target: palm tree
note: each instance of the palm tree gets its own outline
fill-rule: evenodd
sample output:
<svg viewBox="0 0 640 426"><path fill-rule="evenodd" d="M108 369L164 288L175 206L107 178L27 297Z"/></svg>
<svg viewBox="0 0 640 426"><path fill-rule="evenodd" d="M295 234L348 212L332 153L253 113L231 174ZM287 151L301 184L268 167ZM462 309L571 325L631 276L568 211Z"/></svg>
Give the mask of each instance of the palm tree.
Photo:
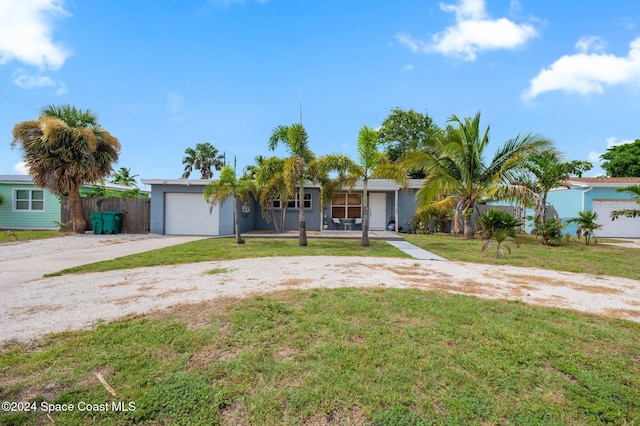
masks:
<svg viewBox="0 0 640 426"><path fill-rule="evenodd" d="M450 128L443 140L437 141L433 152L417 152L408 155L402 164L408 169L424 169L427 175L417 194L417 198L421 211L449 211L455 207L464 216L464 236L469 239L474 238L474 229L471 217L476 203L482 200L492 198L515 200L530 197L530 191L515 178L524 171L527 159L532 155L541 153L552 148L552 142L538 135L529 134L509 140L499 149L488 164L483 156L489 142L489 127L481 133L479 111L473 118L467 117L462 120L454 114L448 121L457 124L457 128Z"/></svg>
<svg viewBox="0 0 640 426"><path fill-rule="evenodd" d="M259 199L263 217L268 221L273 220L274 226L276 232L284 231L286 214L288 207L288 199L295 196L295 192L290 192L288 187L285 183L284 176L284 170L285 160L278 157L271 157L266 159L257 159L258 165L255 170L255 180L259 194ZM274 204L278 199L280 203L280 219L276 221Z"/></svg>
<svg viewBox="0 0 640 426"><path fill-rule="evenodd" d="M386 155L378 151L379 136L377 131L364 125L359 131L357 144L358 160L357 168L355 170L355 177L363 180L363 202L362 239L361 246L369 246L368 232L369 228L368 187L368 180L371 178L388 178L393 180L406 188L408 184L408 177L406 171L398 165L389 161Z"/></svg>
<svg viewBox="0 0 640 426"><path fill-rule="evenodd" d="M584 235L585 239L585 244L589 245L591 236L595 236L594 231L602 227L602 225L595 222L598 216L596 212L588 211L581 211L578 216L567 220L566 223L576 223L578 226L577 233L579 237ZM597 237L596 242L597 244Z"/></svg>
<svg viewBox="0 0 640 426"><path fill-rule="evenodd" d="M213 175L212 168L219 171L224 164L224 155L219 155L219 151L208 142L203 143L198 143L195 148L187 148L185 151L185 156L181 162L185 165L185 169L182 178L188 179L193 169L200 170L201 174L201 179L206 180L211 179Z"/></svg>
<svg viewBox="0 0 640 426"><path fill-rule="evenodd" d="M238 211L238 201L245 203L249 203L249 195L255 193L255 186L253 181L246 179L238 179L234 170L229 166L224 166L221 171L219 179L212 181L205 187L204 192L205 200L213 206L221 204L230 197L232 197L234 217L236 241L237 244L244 244L244 239L242 239L240 231Z"/></svg>
<svg viewBox="0 0 640 426"><path fill-rule="evenodd" d="M618 217L623 216L631 218L640 217L640 209L625 209L621 210L611 211L611 216L612 220L616 220ZM632 185L627 187L623 188L616 189L617 192L625 192L631 194L633 200L634 198L639 205L640 203L640 185Z"/></svg>
<svg viewBox="0 0 640 426"><path fill-rule="evenodd" d="M285 160L283 171L284 182L287 188L289 193L294 194L296 186L298 188L299 206L299 246L307 246L306 224L303 204L305 176L308 163L312 161L315 157L308 145L308 135L302 124L293 124L289 126L278 125L273 131L269 141L269 149L273 152L279 143L284 143L287 147L291 156ZM286 202L286 200L281 200L281 203Z"/></svg>
<svg viewBox="0 0 640 426"><path fill-rule="evenodd" d="M73 213L73 224L75 233L84 233L87 228L80 196L80 187L85 184L97 182L109 176L112 170L112 163L117 161L120 150L120 142L98 124L96 114L89 110L81 110L69 105L51 106L43 108L41 116L37 120L21 122L15 125L12 132L13 136L12 146L20 145L24 160L35 184L58 194L68 194Z"/></svg>
<svg viewBox="0 0 640 426"><path fill-rule="evenodd" d="M137 183L135 178L140 175L131 175L131 171L130 168L121 167L119 170L113 173L111 181L112 183L127 186L132 186L137 187Z"/></svg>

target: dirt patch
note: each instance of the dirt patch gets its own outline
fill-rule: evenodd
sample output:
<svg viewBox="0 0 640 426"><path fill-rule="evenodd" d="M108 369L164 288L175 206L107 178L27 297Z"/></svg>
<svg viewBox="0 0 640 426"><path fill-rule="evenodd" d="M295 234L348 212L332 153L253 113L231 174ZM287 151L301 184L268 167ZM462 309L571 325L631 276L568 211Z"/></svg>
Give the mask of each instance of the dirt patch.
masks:
<svg viewBox="0 0 640 426"><path fill-rule="evenodd" d="M313 281L309 279L305 279L293 278L292 279L288 279L283 281L279 283L280 286L289 287L297 287L305 285L312 282Z"/></svg>
<svg viewBox="0 0 640 426"><path fill-rule="evenodd" d="M33 315L37 313L49 312L53 312L58 311L64 309L64 306L58 305L36 305L34 306L18 308L13 308L10 312L10 314L29 315Z"/></svg>
<svg viewBox="0 0 640 426"><path fill-rule="evenodd" d="M624 291L614 287L597 285L583 285L562 280L541 276L532 275L508 274L507 277L513 278L515 284L523 284L534 283L547 286L568 287L578 290L596 294L622 294Z"/></svg>

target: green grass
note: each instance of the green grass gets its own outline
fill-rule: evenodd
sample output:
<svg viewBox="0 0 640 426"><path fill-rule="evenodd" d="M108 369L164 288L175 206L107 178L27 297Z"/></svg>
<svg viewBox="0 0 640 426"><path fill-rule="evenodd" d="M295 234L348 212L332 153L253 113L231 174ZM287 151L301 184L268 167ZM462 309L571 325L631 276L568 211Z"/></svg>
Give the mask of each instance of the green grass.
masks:
<svg viewBox="0 0 640 426"><path fill-rule="evenodd" d="M55 424L73 425L182 424L348 424L391 425L530 424L559 425L638 424L640 420L640 324L557 309L535 307L517 302L488 301L466 296L397 289L338 289L334 290L292 291L244 299L229 299L179 307L171 311L97 326L95 330L60 334L26 344L6 344L0 351L0 400L75 404L120 401L135 403L136 411L51 413ZM0 413L0 425L50 423L44 413ZM93 375L99 371L118 394L112 398Z"/></svg>
<svg viewBox="0 0 640 426"><path fill-rule="evenodd" d="M517 248L512 239L505 242L511 247L511 254L506 254L499 258L495 258L495 247L482 253L482 246L487 241L482 239L466 240L463 236L439 234L419 235L408 234L404 236L408 242L448 259L469 262L516 266L605 275L617 276L635 279L640 279L640 265L635 261L640 255L640 250L633 248L627 248L598 244L585 245L583 240L572 238L569 242L563 241L560 245L555 247L542 245L539 240L532 236L524 235L517 237L521 247Z"/></svg>
<svg viewBox="0 0 640 426"><path fill-rule="evenodd" d="M321 238L309 239L307 247L300 247L297 239L248 238L245 244L236 244L233 238L215 238L205 239L165 248L122 257L112 260L94 263L68 269L49 275L57 275L69 273L76 273L99 272L113 270L152 266L209 261L276 256L328 255L333 256L369 256L408 257L404 253L382 241L372 240L369 247L362 247L359 240L348 240Z"/></svg>
<svg viewBox="0 0 640 426"><path fill-rule="evenodd" d="M17 241L21 241L41 239L63 236L68 235L55 230L31 231L12 230L10 231L1 230L0 233L0 244L10 242Z"/></svg>

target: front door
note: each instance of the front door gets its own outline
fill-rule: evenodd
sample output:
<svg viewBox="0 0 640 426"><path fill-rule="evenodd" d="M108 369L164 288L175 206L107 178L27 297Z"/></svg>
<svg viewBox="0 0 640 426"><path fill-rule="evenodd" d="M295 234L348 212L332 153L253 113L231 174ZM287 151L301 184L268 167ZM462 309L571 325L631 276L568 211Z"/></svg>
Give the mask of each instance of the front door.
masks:
<svg viewBox="0 0 640 426"><path fill-rule="evenodd" d="M369 193L369 228L372 230L385 230L386 228L387 215L386 210L386 193Z"/></svg>

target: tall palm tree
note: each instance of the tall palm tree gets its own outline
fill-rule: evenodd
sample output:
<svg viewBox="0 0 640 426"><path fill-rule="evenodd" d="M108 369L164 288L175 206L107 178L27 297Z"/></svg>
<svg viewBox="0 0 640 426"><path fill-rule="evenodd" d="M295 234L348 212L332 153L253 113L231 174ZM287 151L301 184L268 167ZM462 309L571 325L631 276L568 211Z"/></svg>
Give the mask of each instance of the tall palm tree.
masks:
<svg viewBox="0 0 640 426"><path fill-rule="evenodd" d="M37 120L21 122L15 125L12 132L13 136L12 146L19 145L23 153L23 157L35 184L58 194L68 194L73 213L73 224L75 233L84 233L87 228L80 196L80 187L85 184L97 182L109 176L112 170L112 163L117 161L120 150L120 144L118 140L99 125L96 114L89 110L81 110L69 105L55 106L51 105L43 109L41 115Z"/></svg>
<svg viewBox="0 0 640 426"><path fill-rule="evenodd" d="M113 173L111 181L113 183L122 185L127 186L132 186L137 187L136 179L134 179L140 175L131 175L131 169L129 168L121 167L119 170Z"/></svg>
<svg viewBox="0 0 640 426"><path fill-rule="evenodd" d="M294 193L297 186L299 201L299 246L307 246L306 224L303 201L304 199L304 187L305 179L308 163L312 161L315 157L308 145L308 135L302 124L293 124L289 126L278 125L272 132L269 142L269 148L272 152L280 142L287 146L290 156L285 160L283 172L284 182L288 189L289 193Z"/></svg>
<svg viewBox="0 0 640 426"><path fill-rule="evenodd" d="M611 216L612 220L616 220L618 217L623 216L631 218L640 217L640 209L625 209L621 210L611 211ZM623 188L616 189L617 192L625 192L631 195L633 199L635 199L638 204L640 204L640 185L630 185L630 186Z"/></svg>
<svg viewBox="0 0 640 426"><path fill-rule="evenodd" d="M220 155L217 149L208 142L204 143L198 143L195 148L187 148L185 151L185 156L181 162L185 165L185 169L182 178L188 179L193 169L200 170L201 174L201 179L206 180L213 178L212 167L219 172L224 164L224 155Z"/></svg>
<svg viewBox="0 0 640 426"><path fill-rule="evenodd" d="M529 156L552 149L553 143L539 135L529 134L509 140L498 150L489 163L485 159L484 154L489 142L489 125L483 133L480 126L480 112L473 117L461 119L454 115L448 120L458 126L448 133L444 140L436 142L435 152L418 152L407 156L403 163L407 169L424 169L427 174L423 183L417 194L418 203L423 211L440 211L457 207L464 217L464 234L466 238L474 238L472 215L476 203L484 199L497 198L514 200L530 196L530 191L516 179L524 169Z"/></svg>
<svg viewBox="0 0 640 426"><path fill-rule="evenodd" d="M369 178L386 178L391 179L400 184L405 188L408 186L408 177L405 170L397 164L389 162L387 155L378 151L379 136L377 131L365 125L360 129L357 142L358 162L355 171L355 176L363 181L363 202L362 239L361 246L369 246L369 240L368 236L369 226L368 185Z"/></svg>
<svg viewBox="0 0 640 426"><path fill-rule="evenodd" d="M220 205L231 196L232 198L235 228L236 244L244 244L244 239L242 239L240 231L238 211L238 201L245 203L249 203L249 195L255 193L255 186L253 181L248 179L238 179L234 170L229 166L224 166L221 171L219 179L213 181L205 186L204 193L205 200L212 205Z"/></svg>

